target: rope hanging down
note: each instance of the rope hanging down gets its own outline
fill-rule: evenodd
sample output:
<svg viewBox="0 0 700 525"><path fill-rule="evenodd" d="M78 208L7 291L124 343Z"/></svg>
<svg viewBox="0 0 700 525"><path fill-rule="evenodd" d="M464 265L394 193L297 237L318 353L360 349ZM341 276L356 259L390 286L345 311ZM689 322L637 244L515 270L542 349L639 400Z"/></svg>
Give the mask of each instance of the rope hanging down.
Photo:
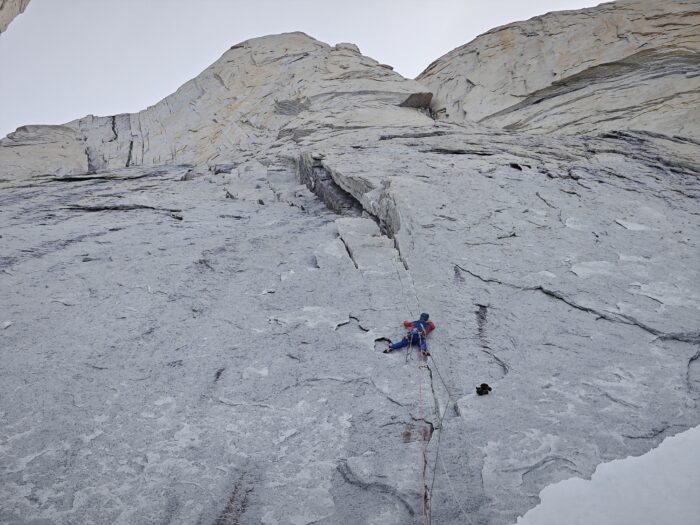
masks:
<svg viewBox="0 0 700 525"><path fill-rule="evenodd" d="M432 479L428 493L429 496L432 496L434 486L437 475L437 467L438 459L440 459L444 474L448 482L451 494L454 500L467 523L473 523L461 504L454 489L452 482L442 458L439 456L443 429L443 424L446 413L449 408L450 401L454 403L454 399L442 375L432 354L429 355L432 362L433 367L436 372L446 391L448 398L439 420L437 430L439 431L432 471ZM432 514L432 507L429 508L429 524ZM425 365L430 371L431 369Z"/></svg>
<svg viewBox="0 0 700 525"><path fill-rule="evenodd" d="M426 482L430 471L428 464L427 441L425 428L421 428L421 525L430 525L432 517L432 503L431 498L437 474L437 465L439 456L444 419L450 403L455 401L432 355L428 353L434 368L448 396L446 405L440 416L437 429L439 432L435 458L432 469L432 478L429 489ZM419 358L417 369L419 388L419 419L425 426L424 413L424 407L421 368L428 369L432 379L432 369ZM455 491L450 477L442 460L443 472L448 482L452 497L467 523L472 524L471 520L461 504ZM406 352L405 363L412 358L414 344L412 336L408 337L409 344ZM400 281L399 270L395 268ZM418 338L424 337L420 333ZM419 342L419 351L421 346Z"/></svg>
<svg viewBox="0 0 700 525"><path fill-rule="evenodd" d="M422 364L420 360L416 370L419 389L419 420L421 423L420 433L421 437L421 525L430 525L429 493L427 487L427 472L428 464L426 432L424 414L423 385L423 380L421 372L421 368L427 368L427 365ZM409 343L408 353L412 352L412 343Z"/></svg>
<svg viewBox="0 0 700 525"><path fill-rule="evenodd" d="M424 414L423 383L420 371L423 367L430 371L435 370L448 396L448 399L440 416L437 429L439 431L435 457L432 468L432 478L429 490L426 483L429 472L428 465L426 432L424 428L421 429L421 486L421 525L430 525L432 516L431 498L437 475L437 462L442 459L439 454L444 421L450 402L454 402L453 396L432 354L428 354L432 362L433 369L419 360L417 370L419 389L419 419L424 423ZM441 461L443 472L447 480L451 495L467 523L473 523L458 498L444 462ZM410 338L406 356L406 363L413 352L413 339Z"/></svg>

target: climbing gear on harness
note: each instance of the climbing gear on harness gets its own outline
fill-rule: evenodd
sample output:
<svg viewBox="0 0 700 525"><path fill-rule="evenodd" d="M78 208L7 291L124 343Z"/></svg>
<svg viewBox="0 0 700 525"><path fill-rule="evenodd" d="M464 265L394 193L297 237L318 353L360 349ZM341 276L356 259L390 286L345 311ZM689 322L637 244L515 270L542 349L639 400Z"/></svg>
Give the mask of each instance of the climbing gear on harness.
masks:
<svg viewBox="0 0 700 525"><path fill-rule="evenodd" d="M390 353L396 350L408 347L406 354L406 361L410 360L413 347L416 347L417 350L424 359L430 355L427 348L427 336L431 331L435 329L435 325L432 321L428 321L428 314L423 313L418 321L404 321L403 324L406 330L404 337L399 342L393 343L390 342L389 348L383 351L383 353Z"/></svg>
<svg viewBox="0 0 700 525"><path fill-rule="evenodd" d="M488 384L484 383L480 384L482 385L476 387L476 391L477 395L481 396L484 395L488 395L489 393L492 389Z"/></svg>

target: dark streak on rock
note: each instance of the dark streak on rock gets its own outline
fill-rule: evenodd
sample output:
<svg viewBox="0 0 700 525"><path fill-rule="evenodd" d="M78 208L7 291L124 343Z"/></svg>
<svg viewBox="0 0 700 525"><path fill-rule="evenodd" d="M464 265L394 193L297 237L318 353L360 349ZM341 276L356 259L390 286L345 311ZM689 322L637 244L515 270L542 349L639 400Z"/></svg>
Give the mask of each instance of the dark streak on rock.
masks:
<svg viewBox="0 0 700 525"><path fill-rule="evenodd" d="M669 425L664 425L660 428L653 428L648 432L644 434L638 435L634 435L622 434L622 438L623 437L630 439L653 439L662 434L671 427Z"/></svg>
<svg viewBox="0 0 700 525"><path fill-rule="evenodd" d="M539 192L535 192L535 195L541 200L549 207L555 209L556 209L556 207L549 203Z"/></svg>
<svg viewBox="0 0 700 525"><path fill-rule="evenodd" d="M113 142L117 140L118 136L118 134L116 130L116 116L111 116L111 129L113 134L113 138L109 141L107 142Z"/></svg>
<svg viewBox="0 0 700 525"><path fill-rule="evenodd" d="M300 181L324 203L328 209L339 215L352 216L361 216L363 208L360 202L352 195L340 187L334 180L330 173L324 166L322 161L302 156L297 161L296 171Z"/></svg>
<svg viewBox="0 0 700 525"><path fill-rule="evenodd" d="M694 344L700 344L700 330L687 332L680 332L666 333L653 327L641 322L632 316L623 313L602 311L581 305L568 298L562 293L558 291L548 289L540 285L532 287L522 287L493 278L483 277L468 270L458 265L454 265L459 269L485 283L496 283L511 288L523 291L538 291L550 297L561 301L575 309L594 315L599 319L604 319L608 321L635 326L665 341L672 340Z"/></svg>
<svg viewBox="0 0 700 525"><path fill-rule="evenodd" d="M404 507L410 516L414 516L415 512L413 508L399 492L396 488L386 484L378 482L366 482L360 479L351 469L348 465L346 460L341 460L336 467L339 473L345 482L351 485L356 486L363 490L374 492L379 492L393 497L399 501Z"/></svg>
<svg viewBox="0 0 700 525"><path fill-rule="evenodd" d="M509 373L509 366L493 352L489 344L486 332L487 319L488 313L488 305L477 305L478 309L479 310L475 311L477 322L477 331L480 344L482 351L494 360L499 366L504 377Z"/></svg>
<svg viewBox="0 0 700 525"><path fill-rule="evenodd" d="M385 135L381 135L379 139L381 141L385 140L402 139L412 139L434 137L447 135L447 131L437 131L435 132L421 132L405 134L398 135L390 134Z"/></svg>
<svg viewBox="0 0 700 525"><path fill-rule="evenodd" d="M103 205L69 205L64 208L72 210L91 212L112 211L152 210L161 211L165 211L173 213L177 213L183 211L179 209L161 208L146 205L136 204L116 204L110 205L107 204Z"/></svg>
<svg viewBox="0 0 700 525"><path fill-rule="evenodd" d="M240 215L230 214L222 214L218 216L220 217L218 218L229 218L237 220L249 219L249 217L244 216Z"/></svg>
<svg viewBox="0 0 700 525"><path fill-rule="evenodd" d="M353 263L356 269L360 269L359 268L358 264L354 257L350 248L343 237L341 236L339 237L343 244L349 257Z"/></svg>
<svg viewBox="0 0 700 525"><path fill-rule="evenodd" d="M209 261L205 258L201 258L195 262L200 267L204 267L212 271L216 271L215 270Z"/></svg>
<svg viewBox="0 0 700 525"><path fill-rule="evenodd" d="M491 278L485 278L466 269L459 265L455 264L454 266L460 270L472 276L485 283L495 283L499 284L513 288L520 288L518 287L501 281L497 279Z"/></svg>
<svg viewBox="0 0 700 525"><path fill-rule="evenodd" d="M133 147L134 143L132 139L129 144L128 156L126 162L125 167L130 167L132 162Z"/></svg>
<svg viewBox="0 0 700 525"><path fill-rule="evenodd" d="M424 153L433 153L451 155L466 155L487 156L491 156L495 153L490 152L475 150L458 149L444 148L432 148L432 149L424 151Z"/></svg>
<svg viewBox="0 0 700 525"><path fill-rule="evenodd" d="M629 315L620 313L604 312L588 307L582 306L565 297L562 293L552 290L547 289L541 286L524 288L524 290L530 290L539 291L549 296L557 299L576 309L593 314L603 319L614 322L636 326L662 340L674 340L694 344L700 344L700 331L693 332L673 333L665 333L644 323Z"/></svg>
<svg viewBox="0 0 700 525"><path fill-rule="evenodd" d="M504 469L505 472L514 472L521 471L521 479L537 471L548 467L551 465L559 464L567 468L578 472L576 465L572 461L561 456L552 455L544 458L529 466L509 469Z"/></svg>
<svg viewBox="0 0 700 525"><path fill-rule="evenodd" d="M699 367L700 351L699 349L688 361L687 366L686 380L689 390L694 390L698 388L693 384L700 381L700 371L696 370Z"/></svg>
<svg viewBox="0 0 700 525"><path fill-rule="evenodd" d="M146 173L124 177L116 177L108 173L102 173L98 174L78 175L54 177L50 180L58 182L82 182L96 180L113 181L128 180L132 180L144 178L154 175L153 173Z"/></svg>
<svg viewBox="0 0 700 525"><path fill-rule="evenodd" d="M249 495L254 489L246 479L245 471L235 484L230 497L225 507L214 522L214 525L240 525L242 523L242 518L247 508Z"/></svg>

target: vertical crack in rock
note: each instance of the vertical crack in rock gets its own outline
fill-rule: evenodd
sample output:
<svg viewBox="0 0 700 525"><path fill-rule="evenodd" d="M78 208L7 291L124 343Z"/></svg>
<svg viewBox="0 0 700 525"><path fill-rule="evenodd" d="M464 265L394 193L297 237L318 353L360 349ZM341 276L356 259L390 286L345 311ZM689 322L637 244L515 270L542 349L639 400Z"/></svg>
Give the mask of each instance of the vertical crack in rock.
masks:
<svg viewBox="0 0 700 525"><path fill-rule="evenodd" d="M94 159L92 155L91 154L91 150L89 146L86 146L85 151L86 160L88 173L93 174L97 172L97 167Z"/></svg>
<svg viewBox="0 0 700 525"><path fill-rule="evenodd" d="M125 167L130 167L132 162L133 147L134 143L132 139L129 144L128 154L126 162Z"/></svg>
<svg viewBox="0 0 700 525"><path fill-rule="evenodd" d="M350 258L356 269L359 269L359 266L353 255L352 251L350 247L344 238L343 238L341 234L339 237L343 244L345 248L349 258Z"/></svg>
<svg viewBox="0 0 700 525"><path fill-rule="evenodd" d="M113 142L117 140L118 138L118 134L116 128L116 116L111 116L111 130L113 134L113 138L108 141L109 142Z"/></svg>
<svg viewBox="0 0 700 525"><path fill-rule="evenodd" d="M466 281L465 280L461 273L460 268L458 265L454 265L454 282L457 284L462 284Z"/></svg>
<svg viewBox="0 0 700 525"><path fill-rule="evenodd" d="M401 262L407 272L409 271L409 266L405 258L402 253L399 241L393 234L393 231L390 235L388 232L381 232L394 241L394 247L398 254L400 262ZM414 282L412 275L409 273L411 277L413 285L415 286L415 280ZM414 292L415 288L414 286Z"/></svg>
<svg viewBox="0 0 700 525"><path fill-rule="evenodd" d="M509 368L507 364L494 353L489 344L486 333L486 329L488 312L488 305L481 305L477 304L478 309L475 313L477 321L477 331L481 349L486 354L497 363L501 370L503 377L509 373Z"/></svg>
<svg viewBox="0 0 700 525"><path fill-rule="evenodd" d="M435 388L432 368L426 364L428 372L430 382L430 386L433 399L433 406L435 418L437 425L430 423L431 427L431 431L429 435L428 440L432 439L433 431L436 429L442 429L442 419L440 416L440 405L438 396L435 390ZM449 397L449 391L448 394Z"/></svg>
<svg viewBox="0 0 700 525"><path fill-rule="evenodd" d="M378 224L381 233L393 241L399 260L411 278L413 292L417 305L419 302L415 287L415 282L406 259L402 252L400 244L395 234L398 230L397 221L392 216L391 211L387 211L385 221L363 206L359 199L343 189L335 181L320 159L307 154L295 159L296 172L299 178L326 206L330 210L337 214L355 216L366 215ZM340 238L347 252L355 267L359 269L358 264L353 255L351 248L341 234ZM386 190L380 195L380 201L389 198ZM400 275L396 275L400 281L403 289L403 286Z"/></svg>
<svg viewBox="0 0 700 525"><path fill-rule="evenodd" d="M687 367L686 380L689 390L693 391L698 390L697 384L700 383L700 350L698 350L688 361Z"/></svg>
<svg viewBox="0 0 700 525"><path fill-rule="evenodd" d="M386 212L387 220L382 220L363 206L360 201L350 193L342 189L335 181L331 173L325 167L320 159L306 155L296 160L297 173L300 179L330 210L342 215L350 213L354 215L358 211L362 211L377 223L382 234L393 240L394 247L403 266L411 279L411 287L416 303L420 309L420 302L417 294L414 277L410 272L408 263L402 252L396 233L398 229L390 211ZM362 482L351 472L346 462L341 462L337 468L346 482L360 486L366 489L370 488L370 484ZM426 365L433 401L434 421L441 421L440 414L440 403L436 392L432 369ZM424 507L429 510L430 491L427 485L428 457L424 456L422 460L422 479L426 480L423 487ZM422 419L421 424L421 438L426 444L430 442L436 428L433 422ZM341 234L340 238L348 255L358 270L359 266L355 259L351 248ZM402 287L402 294L407 293L397 267L397 277ZM390 198L386 188L379 197L379 201ZM389 401L402 407L404 405L385 395ZM507 367L498 357L492 356L505 367L507 372ZM404 502L413 516L413 509ZM399 497L392 487L391 494Z"/></svg>
<svg viewBox="0 0 700 525"><path fill-rule="evenodd" d="M477 329L480 342L483 346L487 346L487 343L485 329L487 321L488 309L487 305L477 305L478 309L475 313L476 313L477 323Z"/></svg>
<svg viewBox="0 0 700 525"><path fill-rule="evenodd" d="M436 428L432 422L424 418L412 418L421 424L420 429L420 436L422 448L421 467L421 474L422 486L421 493L423 518L430 515L430 487L428 486L429 470L427 447L431 440ZM429 366L426 365L429 374L430 384L434 405L434 409L437 415L435 420L440 421L439 414L438 400L436 396L432 379L432 372Z"/></svg>

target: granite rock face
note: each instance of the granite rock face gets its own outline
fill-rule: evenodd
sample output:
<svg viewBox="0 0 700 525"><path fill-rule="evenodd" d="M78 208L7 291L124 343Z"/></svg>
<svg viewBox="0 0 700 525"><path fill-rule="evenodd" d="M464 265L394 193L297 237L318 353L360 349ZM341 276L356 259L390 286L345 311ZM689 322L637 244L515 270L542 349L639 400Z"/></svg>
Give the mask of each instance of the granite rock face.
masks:
<svg viewBox="0 0 700 525"><path fill-rule="evenodd" d="M329 46L300 33L255 39L234 47L205 72L159 104L138 114L79 119L63 126L23 127L0 143L0 359L0 521L69 523L338 524L475 523L508 524L537 504L543 486L573 476L590 476L600 462L645 453L667 436L700 424L700 223L700 144L691 138L624 128L581 136L536 133L430 118L431 90L361 55L353 44ZM429 312L439 328L428 337L431 355L425 362L414 351L382 354L388 340L402 337L401 321ZM485 382L494 388L489 396L476 396L475 386Z"/></svg>
<svg viewBox="0 0 700 525"><path fill-rule="evenodd" d="M105 117L88 116L61 126L34 126L19 129L0 142L0 169L10 169L18 176L45 172L54 174L101 170L134 166L184 163L210 166L227 163L266 150L277 138L293 134L300 135L310 129L357 126L405 124L406 114L400 107L428 107L431 96L419 83L404 78L360 53L356 46L345 44L331 47L301 32L251 40L234 46L199 76L183 85L177 92L142 112ZM47 144L64 152L57 163L37 162L37 156L44 156ZM417 124L431 119L415 111L411 123Z"/></svg>
<svg viewBox="0 0 700 525"><path fill-rule="evenodd" d="M475 122L507 129L543 133L557 132L571 134L626 129L643 130L700 139L700 7L696 0L619 0L588 9L552 13L494 29L435 61L417 79L435 93L434 109L441 117L453 122Z"/></svg>
<svg viewBox="0 0 700 525"><path fill-rule="evenodd" d="M0 0L0 33L4 32L12 21L20 14L23 13L30 1L31 0Z"/></svg>

